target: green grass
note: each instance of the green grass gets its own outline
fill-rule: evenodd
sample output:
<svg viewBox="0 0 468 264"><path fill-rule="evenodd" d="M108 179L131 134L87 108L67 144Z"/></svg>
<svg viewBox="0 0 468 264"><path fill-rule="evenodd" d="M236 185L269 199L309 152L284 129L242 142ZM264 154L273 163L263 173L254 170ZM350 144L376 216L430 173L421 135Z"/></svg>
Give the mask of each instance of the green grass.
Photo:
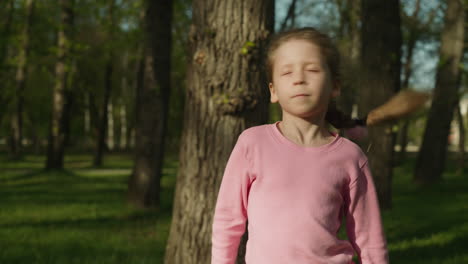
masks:
<svg viewBox="0 0 468 264"><path fill-rule="evenodd" d="M8 162L4 156L0 157L0 263L153 263L162 263L170 223L173 189L177 163L166 163L162 183L162 206L160 211L145 211L132 208L125 203L126 183L132 167L131 156L113 155L105 159L103 169L95 169L91 167L92 156L76 155L66 158L66 171L45 172L41 168L44 163L44 157L26 156L24 160L16 162Z"/></svg>
<svg viewBox="0 0 468 264"><path fill-rule="evenodd" d="M132 167L131 156L121 154L107 156L101 169L91 167L92 157L87 155L72 155L66 158L66 171L45 172L41 169L44 163L44 156L27 156L21 161L12 162L0 155L0 263L37 263L41 264L70 263L162 263L166 243L169 229L177 163L174 159L165 163L164 175L162 181L162 206L160 211L145 211L134 209L125 203L126 182ZM393 184L393 209L382 213L390 254L391 263L452 264L468 263L468 179L468 175L455 175L453 162L449 162L447 171L444 175L444 181L431 187L417 187L410 182L413 169L414 157L395 169Z"/></svg>

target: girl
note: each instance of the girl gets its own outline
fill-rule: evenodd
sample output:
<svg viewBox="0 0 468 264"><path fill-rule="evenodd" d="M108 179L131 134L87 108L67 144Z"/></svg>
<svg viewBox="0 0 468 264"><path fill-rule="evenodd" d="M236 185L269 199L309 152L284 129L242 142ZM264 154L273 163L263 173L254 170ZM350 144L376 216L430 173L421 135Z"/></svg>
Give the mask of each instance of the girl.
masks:
<svg viewBox="0 0 468 264"><path fill-rule="evenodd" d="M339 56L336 48L328 37L315 29L309 27L283 32L273 37L267 50L266 66L272 103L279 103L282 110L282 120L274 123L250 127L241 133L226 165L215 208L212 230L212 264L235 264L238 248L247 223L249 236L246 247L245 263L253 264L350 264L355 253L362 264L385 264L389 262L387 244L385 239L377 197L367 158L356 144L327 129L326 117L330 100L340 94ZM348 240L340 240L337 236L344 216Z"/></svg>

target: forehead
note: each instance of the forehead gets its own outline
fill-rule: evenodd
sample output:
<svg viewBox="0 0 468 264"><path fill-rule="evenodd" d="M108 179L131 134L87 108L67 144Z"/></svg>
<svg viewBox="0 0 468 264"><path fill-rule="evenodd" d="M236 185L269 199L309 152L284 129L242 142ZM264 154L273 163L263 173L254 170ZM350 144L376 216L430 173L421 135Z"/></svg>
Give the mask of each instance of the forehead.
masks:
<svg viewBox="0 0 468 264"><path fill-rule="evenodd" d="M274 53L272 58L274 66L281 67L290 66L294 64L314 64L323 65L324 59L319 46L315 44L310 41L297 39L291 39L281 44Z"/></svg>

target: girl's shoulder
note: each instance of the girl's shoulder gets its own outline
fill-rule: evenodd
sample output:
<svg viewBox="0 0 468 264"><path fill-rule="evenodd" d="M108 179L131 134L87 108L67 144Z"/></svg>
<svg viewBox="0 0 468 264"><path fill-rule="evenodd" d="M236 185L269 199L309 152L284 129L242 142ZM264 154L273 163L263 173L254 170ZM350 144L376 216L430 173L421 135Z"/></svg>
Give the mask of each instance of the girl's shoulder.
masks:
<svg viewBox="0 0 468 264"><path fill-rule="evenodd" d="M366 163L368 159L367 156L361 147L350 139L341 136L340 140L342 141L339 147L338 151L334 152L346 159L351 160L357 162L360 167L361 167Z"/></svg>
<svg viewBox="0 0 468 264"><path fill-rule="evenodd" d="M264 137L265 133L268 129L270 129L271 124L261 124L263 125L258 125L249 127L242 131L240 135L239 136L246 140L254 140L259 138Z"/></svg>

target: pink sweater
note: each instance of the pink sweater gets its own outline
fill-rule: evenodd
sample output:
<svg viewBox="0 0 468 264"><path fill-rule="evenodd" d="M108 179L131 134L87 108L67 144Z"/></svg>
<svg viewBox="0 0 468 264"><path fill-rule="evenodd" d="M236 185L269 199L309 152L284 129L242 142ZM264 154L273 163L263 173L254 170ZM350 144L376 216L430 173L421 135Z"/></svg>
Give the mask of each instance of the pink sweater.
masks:
<svg viewBox="0 0 468 264"><path fill-rule="evenodd" d="M389 262L386 239L384 234L377 196L366 156L355 143L334 133L335 139L330 143L317 147L306 147L298 145L282 135L277 126L278 122L256 126L244 130L239 137L226 165L215 208L212 230L212 253L211 264L234 264L237 257L240 240L248 223L249 238L247 244L245 260L247 264L350 264L355 251L363 264L385 264ZM348 240L341 240L336 237L344 216Z"/></svg>

